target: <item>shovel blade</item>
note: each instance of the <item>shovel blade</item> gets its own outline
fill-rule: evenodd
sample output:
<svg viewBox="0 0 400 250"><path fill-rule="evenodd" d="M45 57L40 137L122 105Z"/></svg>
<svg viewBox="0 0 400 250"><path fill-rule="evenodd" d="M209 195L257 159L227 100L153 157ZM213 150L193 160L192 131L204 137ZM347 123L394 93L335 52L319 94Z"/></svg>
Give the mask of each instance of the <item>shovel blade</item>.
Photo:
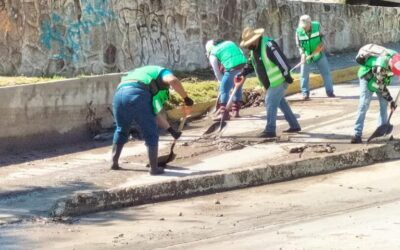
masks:
<svg viewBox="0 0 400 250"><path fill-rule="evenodd" d="M222 123L219 121L215 122L202 134L205 135L210 134L218 130L222 127L222 128L225 127L226 123L224 120Z"/></svg>
<svg viewBox="0 0 400 250"><path fill-rule="evenodd" d="M226 121L223 121L219 123L219 127L218 132L220 132L226 127L227 123Z"/></svg>
<svg viewBox="0 0 400 250"><path fill-rule="evenodd" d="M176 141L174 141L171 146L170 151L171 152L167 155L159 156L158 159L158 166L162 167L166 167L166 165L170 162L171 162L176 158L176 154L173 152L174 146L175 148Z"/></svg>
<svg viewBox="0 0 400 250"><path fill-rule="evenodd" d="M158 166L161 167L166 167L166 165L170 162L171 162L176 158L176 154L172 152L170 153L171 154L165 155L158 157Z"/></svg>
<svg viewBox="0 0 400 250"><path fill-rule="evenodd" d="M390 133L393 129L393 125L389 124L384 124L378 127L374 132L368 139L367 142L369 142L373 139L375 138L384 136Z"/></svg>

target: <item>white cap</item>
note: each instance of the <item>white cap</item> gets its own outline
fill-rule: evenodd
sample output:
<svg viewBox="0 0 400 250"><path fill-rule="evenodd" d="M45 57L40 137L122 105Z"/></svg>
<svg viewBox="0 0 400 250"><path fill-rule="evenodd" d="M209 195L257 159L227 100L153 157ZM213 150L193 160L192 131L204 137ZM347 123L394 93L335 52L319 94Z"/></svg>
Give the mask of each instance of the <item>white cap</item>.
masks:
<svg viewBox="0 0 400 250"><path fill-rule="evenodd" d="M312 21L310 16L308 15L302 15L300 18L299 23L299 27L303 27L304 29L308 24L312 23L310 22Z"/></svg>

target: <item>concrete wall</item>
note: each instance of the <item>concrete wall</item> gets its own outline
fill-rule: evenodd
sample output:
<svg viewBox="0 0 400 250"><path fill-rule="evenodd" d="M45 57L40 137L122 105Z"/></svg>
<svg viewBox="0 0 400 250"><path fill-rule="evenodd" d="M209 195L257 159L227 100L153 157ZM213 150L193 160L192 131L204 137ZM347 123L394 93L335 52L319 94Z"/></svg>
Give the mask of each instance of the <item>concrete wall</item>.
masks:
<svg viewBox="0 0 400 250"><path fill-rule="evenodd" d="M264 27L269 35L277 38L289 57L297 56L293 34L300 15L307 13L328 29L328 49L333 52L345 49L356 49L366 43L372 42L381 43L400 41L400 8L390 8L333 4L323 4L277 0L171 0L167 1L155 0L132 0L128 1L106 0L60 0L54 1L46 0L0 0L0 74L22 74L31 75L54 74L77 75L83 73L103 73L124 71L143 64L158 64L184 70L191 70L207 66L203 45L207 39L220 37L238 41L243 27L248 26Z"/></svg>
<svg viewBox="0 0 400 250"><path fill-rule="evenodd" d="M49 83L0 88L0 152L11 151L18 151L25 148L47 147L54 144L78 142L89 138L91 134L102 127L106 127L112 125L112 118L111 113L107 111L107 107L111 107L112 100L114 92L120 78L119 73L98 77L87 77Z"/></svg>

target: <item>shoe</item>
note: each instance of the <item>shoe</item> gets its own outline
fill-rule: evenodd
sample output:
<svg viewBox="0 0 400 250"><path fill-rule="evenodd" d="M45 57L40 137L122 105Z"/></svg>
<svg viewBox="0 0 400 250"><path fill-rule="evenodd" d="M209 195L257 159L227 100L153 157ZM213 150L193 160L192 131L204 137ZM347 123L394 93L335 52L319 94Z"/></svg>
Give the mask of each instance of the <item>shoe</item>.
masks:
<svg viewBox="0 0 400 250"><path fill-rule="evenodd" d="M336 95L332 93L331 94L327 94L327 95L329 98L333 98L337 96Z"/></svg>
<svg viewBox="0 0 400 250"><path fill-rule="evenodd" d="M350 144L361 144L362 142L362 137L360 136L354 136L352 137L350 142L352 143Z"/></svg>
<svg viewBox="0 0 400 250"><path fill-rule="evenodd" d="M294 133L302 131L301 130L301 128L290 128L288 129L283 131L283 132L288 133Z"/></svg>
<svg viewBox="0 0 400 250"><path fill-rule="evenodd" d="M264 132L260 133L258 137L265 138L276 138L276 133L274 132L270 132L262 131Z"/></svg>
<svg viewBox="0 0 400 250"><path fill-rule="evenodd" d="M164 173L164 169L160 167L156 166L158 167L152 168L150 170L150 175L160 175Z"/></svg>
<svg viewBox="0 0 400 250"><path fill-rule="evenodd" d="M305 97L304 95L302 99L305 101L311 100L309 99L311 98L307 95L305 95Z"/></svg>
<svg viewBox="0 0 400 250"><path fill-rule="evenodd" d="M110 169L113 170L121 170L124 168L122 168L117 164L115 164L113 163Z"/></svg>

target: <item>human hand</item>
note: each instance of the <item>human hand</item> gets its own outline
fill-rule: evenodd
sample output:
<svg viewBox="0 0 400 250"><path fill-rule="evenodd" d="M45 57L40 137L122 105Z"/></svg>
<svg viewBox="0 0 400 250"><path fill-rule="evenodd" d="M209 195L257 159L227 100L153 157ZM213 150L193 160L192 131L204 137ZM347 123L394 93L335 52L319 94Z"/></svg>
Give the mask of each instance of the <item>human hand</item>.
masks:
<svg viewBox="0 0 400 250"><path fill-rule="evenodd" d="M397 104L393 101L391 101L390 104L390 108L392 112L395 111L396 107L397 109Z"/></svg>
<svg viewBox="0 0 400 250"><path fill-rule="evenodd" d="M187 97L184 98L184 102L186 106L193 106L194 102L191 98L187 96Z"/></svg>
<svg viewBox="0 0 400 250"><path fill-rule="evenodd" d="M175 140L179 139L182 133L182 132L177 131L171 127L170 126L167 130Z"/></svg>

